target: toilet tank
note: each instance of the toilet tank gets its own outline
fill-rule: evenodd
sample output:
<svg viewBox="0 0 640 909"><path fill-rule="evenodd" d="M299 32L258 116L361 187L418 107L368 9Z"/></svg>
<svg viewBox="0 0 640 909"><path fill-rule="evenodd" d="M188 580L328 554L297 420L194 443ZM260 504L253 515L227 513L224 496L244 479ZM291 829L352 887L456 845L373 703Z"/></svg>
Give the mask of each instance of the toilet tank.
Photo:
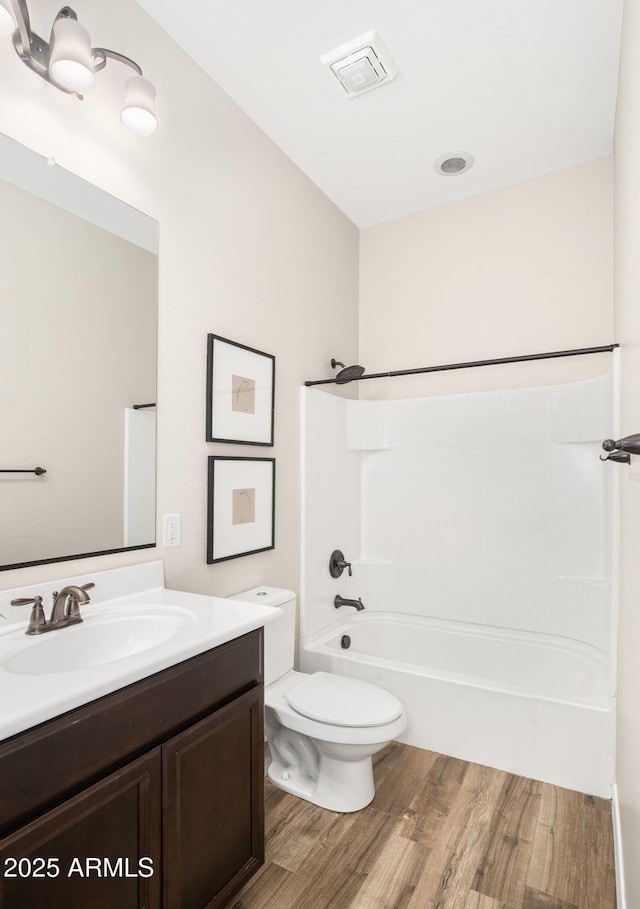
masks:
<svg viewBox="0 0 640 909"><path fill-rule="evenodd" d="M263 585L237 594L227 599L279 607L285 613L264 626L264 682L267 686L294 668L296 616L296 594L292 591Z"/></svg>

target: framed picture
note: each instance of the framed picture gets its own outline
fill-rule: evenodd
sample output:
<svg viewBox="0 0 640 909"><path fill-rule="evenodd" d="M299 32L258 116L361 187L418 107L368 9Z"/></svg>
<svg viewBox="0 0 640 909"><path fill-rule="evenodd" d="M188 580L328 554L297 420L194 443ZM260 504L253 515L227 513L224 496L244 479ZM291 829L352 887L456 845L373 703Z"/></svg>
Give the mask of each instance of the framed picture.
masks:
<svg viewBox="0 0 640 909"><path fill-rule="evenodd" d="M210 442L223 442L271 446L274 442L274 394L275 360L274 356L213 334L208 334L206 440Z"/></svg>
<svg viewBox="0 0 640 909"><path fill-rule="evenodd" d="M210 456L208 460L208 494L207 563L211 564L274 548L275 514L275 458L255 458Z"/></svg>

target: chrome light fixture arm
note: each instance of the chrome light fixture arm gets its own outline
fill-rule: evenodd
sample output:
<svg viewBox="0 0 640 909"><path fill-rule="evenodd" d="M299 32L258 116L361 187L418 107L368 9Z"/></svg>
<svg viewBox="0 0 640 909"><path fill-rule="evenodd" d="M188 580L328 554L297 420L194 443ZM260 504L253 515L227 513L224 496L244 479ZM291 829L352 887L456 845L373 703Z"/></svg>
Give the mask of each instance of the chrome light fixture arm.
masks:
<svg viewBox="0 0 640 909"><path fill-rule="evenodd" d="M91 49L94 57L95 63L94 71L97 72L105 68L107 64L107 59L111 59L128 66L135 71L138 76L143 76L142 68L132 59L124 55L109 49L96 47Z"/></svg>
<svg viewBox="0 0 640 909"><path fill-rule="evenodd" d="M13 42L17 52L23 61L31 56L31 41L32 37L29 12L26 4L26 0L11 0L17 29L13 37Z"/></svg>

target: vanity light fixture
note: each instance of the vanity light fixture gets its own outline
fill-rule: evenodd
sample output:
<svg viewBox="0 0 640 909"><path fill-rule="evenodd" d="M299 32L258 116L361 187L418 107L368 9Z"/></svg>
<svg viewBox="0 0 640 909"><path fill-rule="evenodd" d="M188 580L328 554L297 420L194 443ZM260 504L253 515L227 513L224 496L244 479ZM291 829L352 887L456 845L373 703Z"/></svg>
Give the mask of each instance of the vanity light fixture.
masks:
<svg viewBox="0 0 640 909"><path fill-rule="evenodd" d="M125 100L121 116L122 123L139 134L147 136L157 132L158 122L155 111L155 89L152 83L144 78L141 67L127 56L105 48L92 47L89 33L78 21L74 10L65 5L56 15L48 42L33 32L26 0L0 0L0 35L13 35L14 47L22 62L42 78L63 92L74 94L82 100L81 93L95 86L95 74L106 67L108 59L119 62L131 68L136 75L128 79L125 85Z"/></svg>

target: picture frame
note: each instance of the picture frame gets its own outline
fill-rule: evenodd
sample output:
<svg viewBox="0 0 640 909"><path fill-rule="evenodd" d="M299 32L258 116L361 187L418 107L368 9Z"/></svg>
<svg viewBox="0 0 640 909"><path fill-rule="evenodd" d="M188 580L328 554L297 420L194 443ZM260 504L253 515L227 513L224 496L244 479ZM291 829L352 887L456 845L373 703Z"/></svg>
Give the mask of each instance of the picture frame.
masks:
<svg viewBox="0 0 640 909"><path fill-rule="evenodd" d="M211 333L207 337L206 437L206 441L265 446L274 446L274 436L275 356Z"/></svg>
<svg viewBox="0 0 640 909"><path fill-rule="evenodd" d="M207 563L212 564L275 548L275 458L264 458L209 456L208 462L207 551Z"/></svg>

